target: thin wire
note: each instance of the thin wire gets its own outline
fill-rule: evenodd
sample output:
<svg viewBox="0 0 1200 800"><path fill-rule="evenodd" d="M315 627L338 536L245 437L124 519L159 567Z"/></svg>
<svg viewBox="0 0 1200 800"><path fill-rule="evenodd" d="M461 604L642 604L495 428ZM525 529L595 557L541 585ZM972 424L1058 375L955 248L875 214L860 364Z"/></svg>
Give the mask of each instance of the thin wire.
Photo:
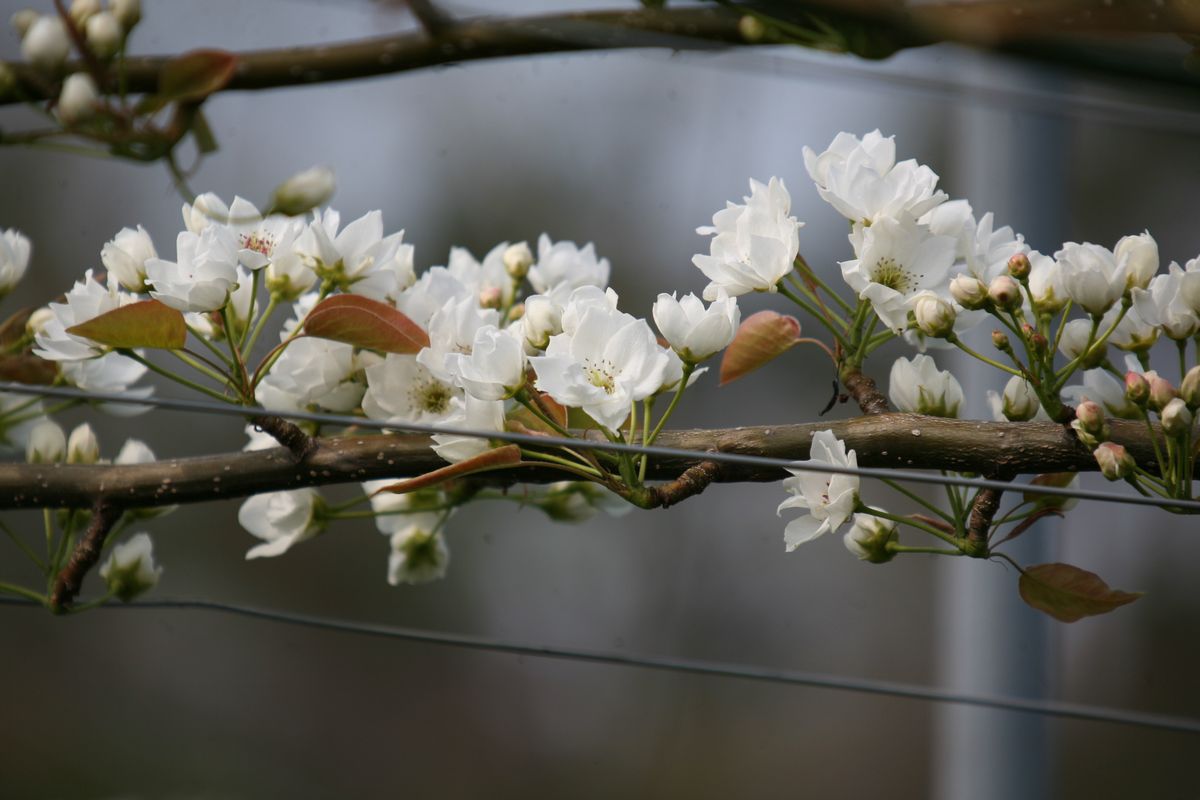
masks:
<svg viewBox="0 0 1200 800"><path fill-rule="evenodd" d="M1018 490L1030 494L1115 503L1200 511L1200 501L1171 499L1136 495L1118 495L1107 492L1030 484L1016 484L1005 481L883 468L855 467L817 462L804 462L775 457L628 444L614 442L463 428L407 422L392 422L345 415L267 409L259 406L236 406L195 399L151 397L133 399L119 394L80 391L72 388L30 385L0 381L0 392L132 405L152 406L168 410L196 412L242 417L266 415L327 424L481 438L542 447L565 447L668 458L698 459L747 466L850 475L866 478L1006 491Z"/></svg>
<svg viewBox="0 0 1200 800"><path fill-rule="evenodd" d="M788 670L779 670L748 665L659 656L647 656L569 647L530 644L470 635L427 631L351 621L202 600L166 600L117 605L104 605L95 610L192 610L216 612L271 622L321 630L466 649L556 659L766 682L988 708L1060 718L1121 724L1182 733L1200 734L1200 720L1173 716L1033 699L967 693L903 683ZM0 606L42 608L37 602L16 598L0 598Z"/></svg>

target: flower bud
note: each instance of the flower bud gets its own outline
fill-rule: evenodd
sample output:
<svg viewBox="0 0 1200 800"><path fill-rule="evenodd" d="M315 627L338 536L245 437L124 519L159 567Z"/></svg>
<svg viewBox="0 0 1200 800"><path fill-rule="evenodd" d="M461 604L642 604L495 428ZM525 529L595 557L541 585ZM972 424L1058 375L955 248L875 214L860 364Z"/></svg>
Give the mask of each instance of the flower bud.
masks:
<svg viewBox="0 0 1200 800"><path fill-rule="evenodd" d="M865 513L856 513L854 517L853 527L844 535L845 547L858 558L871 563L884 563L891 560L896 554L888 550L888 543L898 541L897 525L893 521Z"/></svg>
<svg viewBox="0 0 1200 800"><path fill-rule="evenodd" d="M1076 418L1084 432L1094 435L1099 435L1104 431L1105 423L1105 416L1103 408L1097 403L1090 400L1085 400L1076 408Z"/></svg>
<svg viewBox="0 0 1200 800"><path fill-rule="evenodd" d="M988 297L999 308L1009 310L1018 306L1021 300L1020 287L1014 279L1007 275L1001 275L992 280L988 288Z"/></svg>
<svg viewBox="0 0 1200 800"><path fill-rule="evenodd" d="M502 302L502 293L499 287L490 286L482 289L479 294L479 304L481 308L488 309L500 309Z"/></svg>
<svg viewBox="0 0 1200 800"><path fill-rule="evenodd" d="M65 432L59 425L51 420L46 419L36 425L30 432L27 444L26 459L29 463L44 463L48 464L60 462L65 458L67 444Z"/></svg>
<svg viewBox="0 0 1200 800"><path fill-rule="evenodd" d="M49 307L41 307L34 311L26 321L26 332L31 336L35 336L43 331L48 323L57 318L55 314Z"/></svg>
<svg viewBox="0 0 1200 800"><path fill-rule="evenodd" d="M88 19L85 28L86 40L93 53L101 59L110 59L120 48L125 34L120 24L114 15L109 12L101 12Z"/></svg>
<svg viewBox="0 0 1200 800"><path fill-rule="evenodd" d="M746 14L741 17L738 22L738 32L747 43L756 43L761 41L765 36L767 32L767 28L764 22L757 17L752 15Z"/></svg>
<svg viewBox="0 0 1200 800"><path fill-rule="evenodd" d="M1178 393L1169 381L1155 374L1149 380L1149 398L1148 403L1151 409L1161 412L1170 401L1178 397Z"/></svg>
<svg viewBox="0 0 1200 800"><path fill-rule="evenodd" d="M994 330L992 334L992 343L995 348L1001 351L1008 351L1011 346L1007 335L998 330Z"/></svg>
<svg viewBox="0 0 1200 800"><path fill-rule="evenodd" d="M11 17L9 22L17 33L19 38L23 39L33 25L38 19L40 15L35 10L28 8L17 10Z"/></svg>
<svg viewBox="0 0 1200 800"><path fill-rule="evenodd" d="M94 432L88 423L84 423L73 429L67 441L67 452L66 461L70 464L95 464L99 459L99 444Z"/></svg>
<svg viewBox="0 0 1200 800"><path fill-rule="evenodd" d="M1029 277L1032 267L1031 263L1027 255L1023 253L1017 253L1010 258L1007 265L1009 274L1015 279L1019 281L1024 281Z"/></svg>
<svg viewBox="0 0 1200 800"><path fill-rule="evenodd" d="M89 19L102 11L100 0L72 0L71 4L68 11L68 15L77 28L82 30Z"/></svg>
<svg viewBox="0 0 1200 800"><path fill-rule="evenodd" d="M1134 460L1123 446L1112 442L1103 442L1093 451L1093 455L1099 465L1101 473L1106 479L1113 481L1126 478L1133 473L1135 466Z"/></svg>
<svg viewBox="0 0 1200 800"><path fill-rule="evenodd" d="M105 581L108 589L111 594L124 602L128 602L157 585L163 569L155 565L153 556L152 541L147 533L141 532L115 547L110 557L100 570L100 575Z"/></svg>
<svg viewBox="0 0 1200 800"><path fill-rule="evenodd" d="M70 41L62 20L56 16L39 16L29 27L21 41L21 51L26 60L38 70L48 73L56 73L65 62L70 52Z"/></svg>
<svg viewBox="0 0 1200 800"><path fill-rule="evenodd" d="M109 10L121 25L127 34L141 19L141 5L140 0L109 0Z"/></svg>
<svg viewBox="0 0 1200 800"><path fill-rule="evenodd" d="M58 117L66 125L71 126L88 119L94 116L99 96L94 80L86 72L72 73L64 82L57 106Z"/></svg>
<svg viewBox="0 0 1200 800"><path fill-rule="evenodd" d="M956 316L956 312L951 304L933 292L925 292L920 294L913 300L912 307L914 318L918 329L927 336L935 338L944 338L953 332Z"/></svg>
<svg viewBox="0 0 1200 800"><path fill-rule="evenodd" d="M547 346L550 337L562 332L562 310L553 300L543 295L533 295L525 301L525 313L521 320L524 337L528 347L537 350L542 350Z"/></svg>
<svg viewBox="0 0 1200 800"><path fill-rule="evenodd" d="M310 210L327 202L332 196L335 190L335 175L329 167L315 166L292 176L277 187L272 198L272 208L274 212L290 216L302 215Z"/></svg>
<svg viewBox="0 0 1200 800"><path fill-rule="evenodd" d="M1185 402L1182 398L1176 397L1168 402L1160 413L1160 420L1163 432L1172 437L1182 437L1188 433L1193 423L1193 415L1188 409Z"/></svg>
<svg viewBox="0 0 1200 800"><path fill-rule="evenodd" d="M1006 419L1017 422L1033 419L1040 408L1040 400L1035 389L1030 382L1019 376L1013 376L1008 381L1003 392L1002 401L1002 410Z"/></svg>
<svg viewBox="0 0 1200 800"><path fill-rule="evenodd" d="M967 274L963 274L954 278L950 283L950 295L964 308L973 310L981 308L986 304L988 291L987 286L973 276Z"/></svg>
<svg viewBox="0 0 1200 800"><path fill-rule="evenodd" d="M1114 254L1119 265L1123 259L1127 259L1127 288L1137 288L1146 289L1154 275L1159 271L1159 254L1156 242L1147 230L1142 234L1122 237L1114 248Z"/></svg>
<svg viewBox="0 0 1200 800"><path fill-rule="evenodd" d="M1200 407L1200 364L1190 369L1184 377L1179 388L1179 395L1185 402L1190 410L1194 410Z"/></svg>
<svg viewBox="0 0 1200 800"><path fill-rule="evenodd" d="M1131 370L1126 373L1124 380L1125 396L1130 403L1140 407L1145 407L1150 395L1150 384L1144 375Z"/></svg>
<svg viewBox="0 0 1200 800"><path fill-rule="evenodd" d="M505 269L509 276L515 280L520 280L525 277L534 261L532 252L527 242L522 241L505 249L502 258Z"/></svg>

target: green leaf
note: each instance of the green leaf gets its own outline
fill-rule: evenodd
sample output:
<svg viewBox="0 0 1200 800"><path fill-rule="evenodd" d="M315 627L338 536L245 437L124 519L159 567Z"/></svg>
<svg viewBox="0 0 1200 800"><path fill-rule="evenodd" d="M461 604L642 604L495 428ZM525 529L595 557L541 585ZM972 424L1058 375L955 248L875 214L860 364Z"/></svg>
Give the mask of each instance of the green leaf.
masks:
<svg viewBox="0 0 1200 800"><path fill-rule="evenodd" d="M453 479L476 473L516 466L521 462L521 454L519 445L512 444L486 451L476 456L413 478L383 487L374 494L387 493L402 494L436 486Z"/></svg>
<svg viewBox="0 0 1200 800"><path fill-rule="evenodd" d="M795 345L800 339L801 326L799 321L794 317L767 310L752 315L742 322L732 342L726 350L721 363L719 385L724 385L743 376L767 363Z"/></svg>
<svg viewBox="0 0 1200 800"><path fill-rule="evenodd" d="M237 68L237 57L232 53L219 50L195 50L171 59L164 64L159 74L157 95L168 101L196 103L229 84Z"/></svg>
<svg viewBox="0 0 1200 800"><path fill-rule="evenodd" d="M67 329L68 333L83 337L104 345L121 349L144 348L180 349L185 346L187 331L183 313L152 299L119 307L80 324Z"/></svg>
<svg viewBox="0 0 1200 800"><path fill-rule="evenodd" d="M1023 570L1019 582L1020 597L1029 605L1063 622L1073 622L1085 617L1108 613L1141 597L1143 592L1126 592L1110 588L1099 576L1075 566L1059 563L1052 563L1031 566Z"/></svg>
<svg viewBox="0 0 1200 800"><path fill-rule="evenodd" d="M415 354L429 345L428 334L407 316L390 305L353 294L339 294L325 299L310 312L304 323L304 331L308 335L349 344L361 348L401 354Z"/></svg>

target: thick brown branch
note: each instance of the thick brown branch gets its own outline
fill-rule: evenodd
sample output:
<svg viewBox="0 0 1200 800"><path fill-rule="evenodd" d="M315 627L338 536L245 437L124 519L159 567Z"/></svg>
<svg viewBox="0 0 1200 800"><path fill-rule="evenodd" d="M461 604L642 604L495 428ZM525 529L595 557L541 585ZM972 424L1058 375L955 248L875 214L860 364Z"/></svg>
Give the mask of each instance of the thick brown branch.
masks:
<svg viewBox="0 0 1200 800"><path fill-rule="evenodd" d="M995 489L981 489L976 495L972 508L968 524L967 537L971 546L982 554L986 553L988 536L992 521L999 507L1003 492Z"/></svg>
<svg viewBox="0 0 1200 800"><path fill-rule="evenodd" d="M314 452L317 447L316 440L308 435L295 424L280 417L271 415L253 417L251 421L258 428L272 436L277 441L291 452L296 461L302 461Z"/></svg>
<svg viewBox="0 0 1200 800"><path fill-rule="evenodd" d="M856 368L843 372L841 380L851 398L855 400L862 412L869 415L882 414L889 411L888 399L879 391L874 380Z"/></svg>
<svg viewBox="0 0 1200 800"><path fill-rule="evenodd" d="M75 548L67 564L57 577L50 595L50 609L56 612L66 609L78 594L84 577L100 558L106 537L123 513L122 508L105 499L99 499L94 502L88 527Z"/></svg>
<svg viewBox="0 0 1200 800"><path fill-rule="evenodd" d="M677 478L651 489L651 495L655 504L663 509L668 508L688 498L699 494L720 476L721 465L712 461L703 461L693 466L689 467Z"/></svg>
<svg viewBox="0 0 1200 800"><path fill-rule="evenodd" d="M98 497L108 497L126 507L154 506L242 497L268 491L419 475L444 466L423 435L355 436L315 440L317 447L301 464L284 448L177 459L137 465L0 464L0 508L91 507ZM949 420L902 413L887 413L839 421L790 425L663 432L656 444L696 452L694 457L652 458L647 473L652 480L672 480L706 460L709 453L738 453L794 460L808 458L812 434L829 428L855 450L861 467L937 469L1004 476L1035 472L1094 471L1098 465L1088 450L1078 443L1069 428L1052 423L1020 423ZM1154 450L1142 423L1112 420L1112 440L1126 447L1140 464L1154 470ZM783 470L752 465L722 464L717 482L774 481L787 476ZM489 474L489 481L545 482L563 479L561 471L525 469Z"/></svg>

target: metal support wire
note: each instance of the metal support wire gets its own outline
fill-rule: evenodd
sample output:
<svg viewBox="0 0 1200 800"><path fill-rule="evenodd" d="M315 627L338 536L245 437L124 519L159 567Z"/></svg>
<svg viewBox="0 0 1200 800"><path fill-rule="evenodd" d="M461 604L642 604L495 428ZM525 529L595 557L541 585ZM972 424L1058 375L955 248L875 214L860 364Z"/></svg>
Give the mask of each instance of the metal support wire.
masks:
<svg viewBox="0 0 1200 800"><path fill-rule="evenodd" d="M887 681L664 656L647 656L579 648L523 643L464 634L426 631L200 600L158 600L119 605L104 605L92 610L184 610L207 611L308 628L464 649L691 674L738 679L987 708L1059 718L1119 724L1189 734L1200 734L1200 720L1070 703L956 692L937 688ZM0 598L0 606L42 608L34 601L15 598Z"/></svg>
<svg viewBox="0 0 1200 800"><path fill-rule="evenodd" d="M1200 501L1114 494L1110 492L1028 484L1017 484L1005 481L883 468L856 467L716 451L708 452L614 442L463 428L406 422L381 421L347 415L275 410L256 406L241 406L194 399L150 397L136 399L113 393L82 392L78 389L0 382L0 392L132 405L151 406L167 410L209 413L243 418L264 415L328 424L420 433L458 435L542 447L566 447L669 458L686 458L749 466L858 476L863 478L1008 491L1019 489L1024 493L1084 500L1177 509L1200 512Z"/></svg>

